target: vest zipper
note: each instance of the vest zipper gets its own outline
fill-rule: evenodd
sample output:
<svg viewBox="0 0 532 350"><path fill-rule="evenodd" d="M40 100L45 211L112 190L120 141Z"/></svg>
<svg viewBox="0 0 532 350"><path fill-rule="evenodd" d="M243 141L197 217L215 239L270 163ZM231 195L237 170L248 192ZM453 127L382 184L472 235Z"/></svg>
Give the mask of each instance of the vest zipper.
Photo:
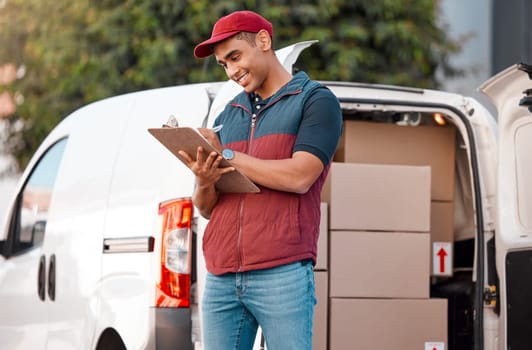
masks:
<svg viewBox="0 0 532 350"><path fill-rule="evenodd" d="M254 135L255 131L256 121L258 117L258 114L254 113L253 115L252 113L251 123L251 127L249 140L248 147L248 154L250 154L252 144L254 139Z"/></svg>
<svg viewBox="0 0 532 350"><path fill-rule="evenodd" d="M240 197L239 219L239 224L237 240L237 257L238 271L240 272L242 269L242 260L241 243L243 227L243 219L244 199L244 195L243 193Z"/></svg>
<svg viewBox="0 0 532 350"><path fill-rule="evenodd" d="M245 196L243 193L240 198L239 222L239 227L237 241L237 251L238 267L238 271L241 271L242 267L242 252L241 245L242 235L243 227L242 229L243 223L244 197ZM251 117L250 137L249 138L247 154L250 154L252 143L254 136L256 122L258 115L254 112Z"/></svg>

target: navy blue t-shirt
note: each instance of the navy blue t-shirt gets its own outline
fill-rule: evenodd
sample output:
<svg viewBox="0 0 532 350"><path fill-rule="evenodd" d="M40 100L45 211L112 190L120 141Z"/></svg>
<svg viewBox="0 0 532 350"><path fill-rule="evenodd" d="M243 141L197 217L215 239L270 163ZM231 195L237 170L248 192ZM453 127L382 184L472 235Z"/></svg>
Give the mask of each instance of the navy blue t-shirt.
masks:
<svg viewBox="0 0 532 350"><path fill-rule="evenodd" d="M325 167L329 164L335 152L342 129L342 120L341 109L337 98L328 88L318 88L309 97L305 103L303 116L297 136L293 151L305 151L315 155L320 159Z"/></svg>

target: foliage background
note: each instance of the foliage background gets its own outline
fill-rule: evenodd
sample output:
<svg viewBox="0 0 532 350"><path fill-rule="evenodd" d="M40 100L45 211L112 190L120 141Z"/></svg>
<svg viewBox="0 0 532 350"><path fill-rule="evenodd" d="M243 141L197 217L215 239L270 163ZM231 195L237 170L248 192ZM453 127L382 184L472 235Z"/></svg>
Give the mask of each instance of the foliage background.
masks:
<svg viewBox="0 0 532 350"><path fill-rule="evenodd" d="M7 137L3 150L15 157L19 168L23 168L41 141L58 122L74 110L95 100L132 91L188 83L225 79L224 73L212 58L197 61L192 54L195 45L208 37L216 19L235 10L249 9L259 12L274 24L274 45L279 48L298 41L317 39L321 42L304 51L297 63L298 68L307 71L312 78L322 80L338 80L403 85L427 88L439 88L438 76L452 76L462 73L447 62L451 54L458 52L460 45L446 36L445 29L438 22L438 0L268 0L213 1L209 0L53 0L0 0L0 64L10 62L25 68L25 76L12 84L0 88L25 97L16 112L7 119Z"/></svg>

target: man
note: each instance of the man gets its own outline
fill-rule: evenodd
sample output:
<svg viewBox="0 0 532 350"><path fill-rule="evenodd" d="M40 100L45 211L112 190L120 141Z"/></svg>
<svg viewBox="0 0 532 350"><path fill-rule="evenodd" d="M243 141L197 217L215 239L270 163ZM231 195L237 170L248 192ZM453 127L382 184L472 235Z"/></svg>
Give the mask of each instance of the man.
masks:
<svg viewBox="0 0 532 350"><path fill-rule="evenodd" d="M208 272L202 306L204 349L252 349L258 326L261 326L269 350L311 349L313 312L315 301L313 266L316 260L320 215L320 195L341 131L342 118L338 100L327 88L311 80L303 71L293 75L286 71L275 55L272 45L273 28L270 22L252 11L238 11L219 19L214 26L211 38L195 46L195 57L203 58L213 54L229 78L241 85L244 91L234 98L217 118L214 125L224 125L218 135L203 128L202 133L216 146L235 168L217 168L222 158L218 153L206 154L198 147L196 162L186 153L182 153L198 180L192 200L203 216L210 219L203 238L203 248ZM234 194L217 192L214 185L220 176L237 168L260 187L260 193Z"/></svg>

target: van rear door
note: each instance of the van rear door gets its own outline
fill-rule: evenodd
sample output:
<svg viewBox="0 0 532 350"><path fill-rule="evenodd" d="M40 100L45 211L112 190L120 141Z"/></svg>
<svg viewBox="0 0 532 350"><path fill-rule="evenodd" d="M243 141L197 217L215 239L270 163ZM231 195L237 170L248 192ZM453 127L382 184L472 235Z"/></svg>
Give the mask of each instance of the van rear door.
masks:
<svg viewBox="0 0 532 350"><path fill-rule="evenodd" d="M496 263L500 281L500 306L501 316L500 331L502 349L529 349L532 343L532 324L530 316L532 312L532 233L532 82L532 65L518 64L506 69L483 84L479 89L490 98L498 110L499 138L497 189Z"/></svg>

